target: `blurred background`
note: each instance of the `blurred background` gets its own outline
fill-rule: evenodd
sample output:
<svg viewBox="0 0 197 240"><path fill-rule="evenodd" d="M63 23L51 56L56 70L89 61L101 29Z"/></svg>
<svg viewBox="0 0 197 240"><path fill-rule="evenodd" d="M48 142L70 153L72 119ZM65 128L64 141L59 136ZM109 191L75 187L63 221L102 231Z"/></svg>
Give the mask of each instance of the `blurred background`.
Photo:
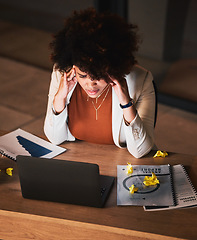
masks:
<svg viewBox="0 0 197 240"><path fill-rule="evenodd" d="M120 15L130 22L138 25L140 34L143 40L137 56L139 64L151 71L154 77L158 92L158 108L157 121L155 129L156 144L160 150L164 150L197 155L197 42L197 1L193 0L99 0L22 0L15 1L10 0L0 0L0 122L0 130L11 131L19 127L39 136L44 136L43 125L46 109L48 91L52 66L49 58L50 52L48 47L54 33L63 27L64 18L71 14L73 10L78 10L93 6L99 11L110 11Z"/></svg>

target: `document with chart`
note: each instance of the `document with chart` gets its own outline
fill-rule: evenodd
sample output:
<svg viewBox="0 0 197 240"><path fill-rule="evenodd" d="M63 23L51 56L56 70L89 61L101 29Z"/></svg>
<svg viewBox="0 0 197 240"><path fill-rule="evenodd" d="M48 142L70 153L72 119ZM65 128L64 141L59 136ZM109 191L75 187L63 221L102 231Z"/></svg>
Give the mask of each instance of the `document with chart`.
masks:
<svg viewBox="0 0 197 240"><path fill-rule="evenodd" d="M17 129L17 130L11 132L0 137L0 153L14 160L16 160L16 156L19 155L33 156L34 157L52 158L66 151L66 149L55 145L32 134L25 131L21 129Z"/></svg>

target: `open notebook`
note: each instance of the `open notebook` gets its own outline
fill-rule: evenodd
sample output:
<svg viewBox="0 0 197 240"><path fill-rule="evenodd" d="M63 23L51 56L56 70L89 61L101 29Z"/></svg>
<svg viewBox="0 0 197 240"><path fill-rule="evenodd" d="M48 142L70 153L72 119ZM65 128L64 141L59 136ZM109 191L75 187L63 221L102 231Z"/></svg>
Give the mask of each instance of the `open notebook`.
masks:
<svg viewBox="0 0 197 240"><path fill-rule="evenodd" d="M174 189L176 201L176 205L174 206L164 206L162 207L144 206L144 210L147 211L167 210L173 209L184 208L197 207L197 193L190 179L188 174L185 169L183 165L179 164L177 165L172 166L173 182Z"/></svg>

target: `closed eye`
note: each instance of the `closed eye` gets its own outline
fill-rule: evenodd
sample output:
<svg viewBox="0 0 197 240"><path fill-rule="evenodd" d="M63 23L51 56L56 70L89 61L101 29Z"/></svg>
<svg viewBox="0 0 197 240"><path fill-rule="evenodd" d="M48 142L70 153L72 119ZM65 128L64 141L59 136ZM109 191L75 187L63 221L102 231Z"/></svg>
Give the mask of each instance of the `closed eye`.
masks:
<svg viewBox="0 0 197 240"><path fill-rule="evenodd" d="M78 73L78 76L81 78L86 78L87 76L87 74L83 74L85 75Z"/></svg>

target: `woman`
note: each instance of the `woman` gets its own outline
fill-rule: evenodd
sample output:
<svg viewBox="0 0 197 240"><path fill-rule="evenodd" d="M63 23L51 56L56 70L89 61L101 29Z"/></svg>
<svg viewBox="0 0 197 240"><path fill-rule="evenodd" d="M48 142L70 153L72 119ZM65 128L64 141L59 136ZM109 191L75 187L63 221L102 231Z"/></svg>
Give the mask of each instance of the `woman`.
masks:
<svg viewBox="0 0 197 240"><path fill-rule="evenodd" d="M49 93L48 106L44 127L45 134L52 143L59 144L65 141L73 141L76 139L84 140L89 142L105 144L114 144L121 148L126 146L128 150L134 157L139 158L148 153L152 148L154 144L154 133L155 97L151 73L136 64L134 54L137 50L139 41L136 32L136 26L126 23L121 17L111 14L99 14L93 9L89 9L75 13L66 20L64 28L54 37L54 41L51 43L52 53L51 57L54 64Z"/></svg>

